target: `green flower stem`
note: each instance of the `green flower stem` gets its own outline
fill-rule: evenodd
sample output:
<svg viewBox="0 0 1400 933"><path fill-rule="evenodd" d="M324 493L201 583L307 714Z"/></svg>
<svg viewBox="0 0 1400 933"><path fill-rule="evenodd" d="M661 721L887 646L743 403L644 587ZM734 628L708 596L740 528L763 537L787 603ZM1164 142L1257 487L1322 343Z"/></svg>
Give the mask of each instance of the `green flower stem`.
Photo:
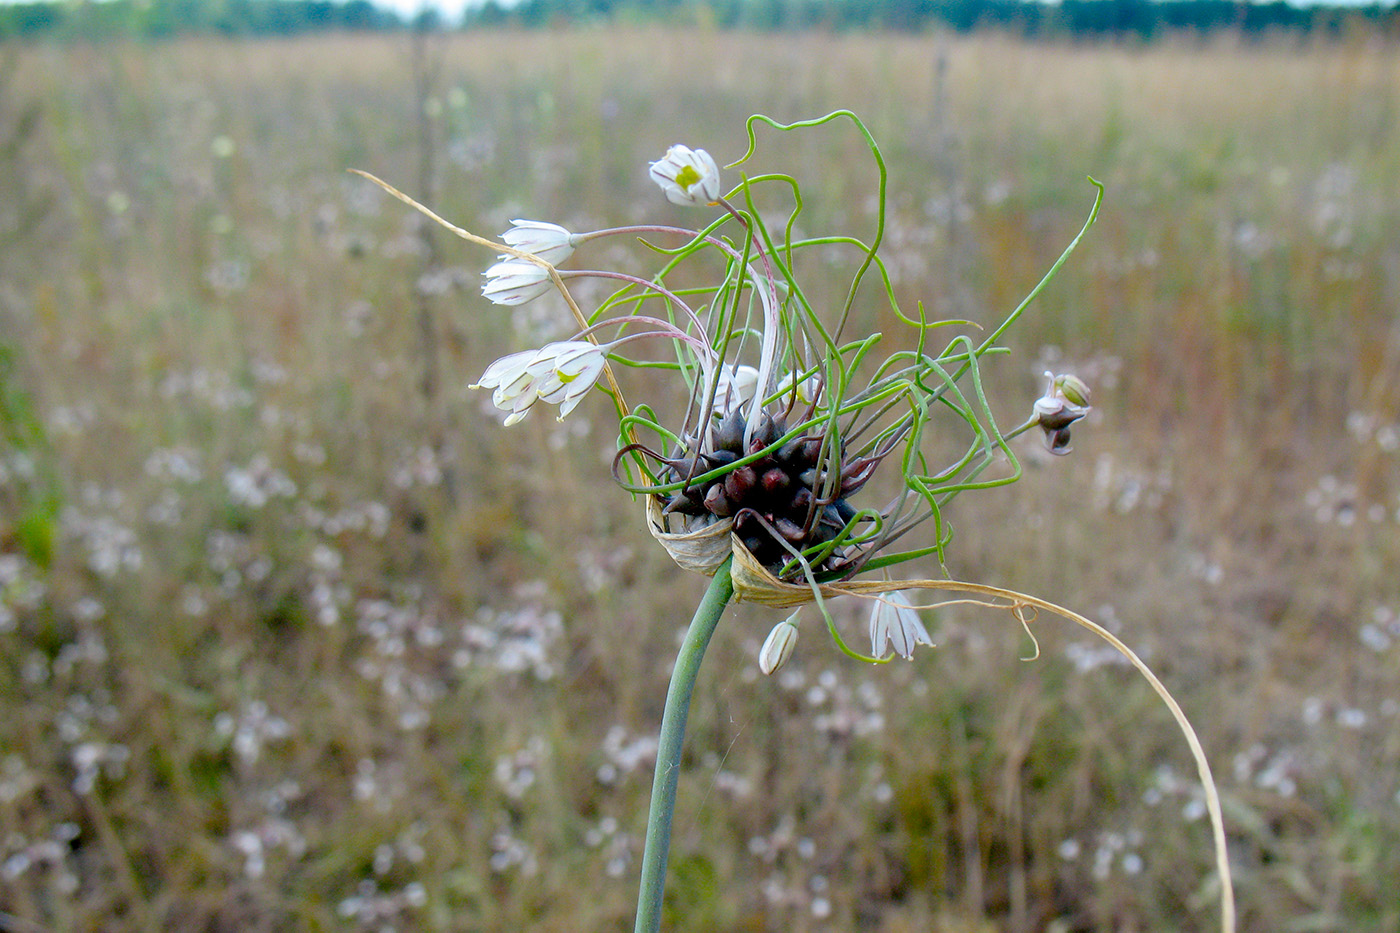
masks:
<svg viewBox="0 0 1400 933"><path fill-rule="evenodd" d="M716 572L696 611L676 660L663 713L643 857L635 932L655 933L659 930L675 800L687 721L693 690L706 648L733 593L729 558Z"/></svg>

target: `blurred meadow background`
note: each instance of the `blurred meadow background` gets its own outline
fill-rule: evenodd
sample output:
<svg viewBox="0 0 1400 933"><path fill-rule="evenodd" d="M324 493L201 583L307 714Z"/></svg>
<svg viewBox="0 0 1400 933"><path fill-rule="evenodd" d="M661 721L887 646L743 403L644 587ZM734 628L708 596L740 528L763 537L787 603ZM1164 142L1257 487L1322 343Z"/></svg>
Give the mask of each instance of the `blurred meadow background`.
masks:
<svg viewBox="0 0 1400 933"><path fill-rule="evenodd" d="M956 500L948 573L1039 594L1103 621L1151 663L1199 729L1222 793L1244 931L1400 931L1400 66L1394 45L1355 36L1331 43L1034 44L999 36L780 35L600 30L36 45L0 50L0 930L630 930L656 727L676 644L704 583L677 570L645 532L640 507L611 483L612 414L599 396L559 424L546 412L506 431L472 382L497 355L571 333L560 301L498 309L477 294L490 254L438 231L346 169L369 170L484 236L523 216L582 229L643 220L694 220L664 202L644 168L676 141L737 159L749 113L795 121L849 106L869 123L891 167L887 256L902 303L993 325L1037 282L1083 221L1098 177L1108 188L1101 219L986 370L1000 422L1022 419L1049 368L1080 373L1096 393L1071 457L1049 461L1028 437L1021 483ZM772 679L758 674L755 653L777 614L739 606L718 630L694 701L672 851L668 930L1110 931L1218 929L1208 825L1186 744L1142 679L1098 643L1054 620L1036 627L1041 657L1010 618L974 609L928 616L938 648L877 669L843 658L811 618L795 657ZM808 195L805 232L869 233L876 178L859 136L840 124L761 140L756 168L794 170ZM663 379L623 372L632 399L667 390ZM859 644L865 610L837 605L838 620ZM645 271L643 252L619 250L598 264ZM872 287L857 305L875 330L881 301Z"/></svg>

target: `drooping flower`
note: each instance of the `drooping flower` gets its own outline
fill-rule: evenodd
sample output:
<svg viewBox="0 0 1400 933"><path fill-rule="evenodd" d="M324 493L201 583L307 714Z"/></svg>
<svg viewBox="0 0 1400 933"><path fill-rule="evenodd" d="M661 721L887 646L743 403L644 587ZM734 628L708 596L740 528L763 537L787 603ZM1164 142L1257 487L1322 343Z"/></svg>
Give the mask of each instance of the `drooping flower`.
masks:
<svg viewBox="0 0 1400 933"><path fill-rule="evenodd" d="M779 623L771 630L759 652L759 667L763 674L770 675L782 666L790 657L794 651L798 635L796 621L799 613L795 612Z"/></svg>
<svg viewBox="0 0 1400 933"><path fill-rule="evenodd" d="M553 265L557 265L567 260L574 250L577 238L564 227L552 223L522 219L513 219L512 228L504 232L501 238L507 244L517 249L528 252Z"/></svg>
<svg viewBox="0 0 1400 933"><path fill-rule="evenodd" d="M661 188L670 202L683 206L702 206L717 201L720 195L719 170L713 158L703 149L692 150L685 146L677 144L670 147L661 160L650 163L649 175Z"/></svg>
<svg viewBox="0 0 1400 933"><path fill-rule="evenodd" d="M1089 388L1081 379L1071 374L1055 375L1047 371L1045 374L1049 381L1046 393L1033 404L1033 411L1039 425L1044 432L1047 446L1051 453L1058 455L1068 454L1071 450L1069 446L1071 425L1088 414L1092 407L1088 405Z"/></svg>
<svg viewBox="0 0 1400 933"><path fill-rule="evenodd" d="M559 406L560 421L571 412L597 381L605 366L609 345L596 345L587 341L565 341L548 344L540 352L540 356L531 368L542 373L538 390L540 400Z"/></svg>
<svg viewBox="0 0 1400 933"><path fill-rule="evenodd" d="M932 641L919 615L903 591L897 591L877 598L870 616L870 632L873 657L884 658L887 647L892 647L896 654L907 659L912 657L914 647L920 644L932 646Z"/></svg>
<svg viewBox="0 0 1400 933"><path fill-rule="evenodd" d="M570 340L548 344L542 348L514 353L493 362L471 388L492 388L492 404L508 414L504 424L509 425L522 421L536 401L558 405L560 421L569 414L593 386L603 371L610 345L599 346L587 341Z"/></svg>
<svg viewBox="0 0 1400 933"><path fill-rule="evenodd" d="M553 286L547 269L528 260L516 259L504 259L490 266L484 274L486 281L482 288L482 295L495 304L511 306L525 303L549 291Z"/></svg>
<svg viewBox="0 0 1400 933"><path fill-rule="evenodd" d="M474 388L490 388L494 390L492 401L497 408L510 413L505 420L506 425L513 424L524 418L529 408L538 399L537 384L528 369L540 351L532 349L514 353L498 359L489 365L478 382L469 387Z"/></svg>

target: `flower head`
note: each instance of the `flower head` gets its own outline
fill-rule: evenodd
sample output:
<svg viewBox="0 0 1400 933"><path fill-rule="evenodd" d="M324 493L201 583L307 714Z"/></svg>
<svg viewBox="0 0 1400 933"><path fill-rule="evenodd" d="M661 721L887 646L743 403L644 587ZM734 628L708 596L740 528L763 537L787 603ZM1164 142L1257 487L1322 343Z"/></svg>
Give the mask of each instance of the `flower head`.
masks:
<svg viewBox="0 0 1400 933"><path fill-rule="evenodd" d="M523 304L549 291L553 286L547 269L528 260L516 259L503 259L489 267L484 274L486 281L482 288L482 294L493 303L508 306Z"/></svg>
<svg viewBox="0 0 1400 933"><path fill-rule="evenodd" d="M920 644L932 646L932 641L917 612L902 591L896 591L886 596L878 597L870 615L870 633L872 644L872 656L879 658L884 657L887 647L892 647L896 654L907 659L911 658L915 646Z"/></svg>
<svg viewBox="0 0 1400 933"><path fill-rule="evenodd" d="M504 424L509 425L522 421L536 401L559 405L559 420L567 416L594 385L604 369L609 346L574 340L551 343L542 348L514 353L493 362L471 388L490 388L494 390L492 401L497 408L509 413Z"/></svg>
<svg viewBox="0 0 1400 933"><path fill-rule="evenodd" d="M504 232L501 238L508 245L536 256L556 266L565 261L571 256L576 244L576 237L562 226L552 223L520 219L513 219L512 228Z"/></svg>
<svg viewBox="0 0 1400 933"><path fill-rule="evenodd" d="M1047 446L1052 454L1062 455L1069 453L1070 425L1087 415L1091 409L1088 403L1089 389L1081 379L1071 374L1055 375L1047 371L1045 375L1050 380L1046 393L1034 403L1033 410L1037 422L1044 432Z"/></svg>
<svg viewBox="0 0 1400 933"><path fill-rule="evenodd" d="M662 189L668 199L673 203L684 206L699 206L716 202L720 195L719 170L713 158L703 149L692 150L685 146L677 144L670 147L662 160L650 163L649 175Z"/></svg>

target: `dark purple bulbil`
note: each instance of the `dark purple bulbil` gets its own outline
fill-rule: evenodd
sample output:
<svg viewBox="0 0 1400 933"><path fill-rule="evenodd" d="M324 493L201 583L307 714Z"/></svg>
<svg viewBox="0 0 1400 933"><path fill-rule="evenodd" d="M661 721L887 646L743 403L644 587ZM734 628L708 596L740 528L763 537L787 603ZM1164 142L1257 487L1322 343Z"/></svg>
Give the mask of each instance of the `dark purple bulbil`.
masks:
<svg viewBox="0 0 1400 933"><path fill-rule="evenodd" d="M770 453L704 483L692 483L668 498L665 511L734 519L733 531L761 564L778 567L792 557L781 541L798 550L833 540L857 512L845 499L868 480L874 464L864 461L840 466L841 472L826 488L834 490L834 498L821 500L826 473L831 463L840 463L839 451L822 456L823 439L816 436L802 436L787 442ZM667 482L685 482L772 446L786 431L783 418L762 413L745 451L746 423L738 409L724 418L713 430L714 449L701 454L693 439L667 463Z"/></svg>

